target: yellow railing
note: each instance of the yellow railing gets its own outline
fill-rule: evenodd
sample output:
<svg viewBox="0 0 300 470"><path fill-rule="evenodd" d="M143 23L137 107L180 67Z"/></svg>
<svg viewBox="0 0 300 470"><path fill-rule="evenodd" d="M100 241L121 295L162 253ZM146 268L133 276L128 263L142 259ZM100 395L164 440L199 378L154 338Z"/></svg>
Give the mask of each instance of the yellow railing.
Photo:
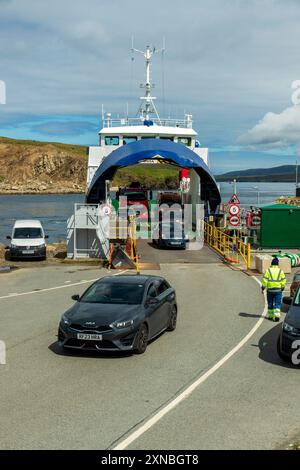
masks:
<svg viewBox="0 0 300 470"><path fill-rule="evenodd" d="M203 222L204 226L204 239L205 243L222 255L226 261L233 263L240 263L241 259L244 261L248 269L251 267L251 250L250 243L244 243L240 238L236 236L234 237L227 234L222 230L206 222Z"/></svg>
<svg viewBox="0 0 300 470"><path fill-rule="evenodd" d="M130 243L130 255L131 259L135 262L137 275L138 274L140 273L139 264L139 258L137 248L136 224L136 221L134 217L130 217L130 223L128 229L128 236Z"/></svg>

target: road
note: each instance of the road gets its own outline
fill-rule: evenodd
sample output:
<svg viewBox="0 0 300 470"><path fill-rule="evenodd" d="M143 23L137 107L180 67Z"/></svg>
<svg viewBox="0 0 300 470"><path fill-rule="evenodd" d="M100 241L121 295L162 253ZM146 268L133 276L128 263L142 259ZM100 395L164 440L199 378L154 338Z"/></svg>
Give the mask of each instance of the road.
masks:
<svg viewBox="0 0 300 470"><path fill-rule="evenodd" d="M176 331L164 334L149 345L145 354L140 356L104 355L77 353L63 353L56 344L57 327L61 314L72 304L71 295L82 292L92 280L107 274L105 270L72 266L54 266L21 270L1 275L0 294L0 339L7 343L7 365L0 365L0 449L97 449L116 448L147 449L268 449L280 447L299 433L300 412L299 403L299 370L283 363L276 355L276 340L281 326L260 318L265 306L258 284L250 277L226 267L214 255L206 253L202 262L187 264L181 263L161 264L160 272L176 287L179 305L179 319ZM181 400L182 392L192 386L196 387L185 399ZM245 344L240 343L253 328L257 328ZM164 414L169 403L174 403L170 411Z"/></svg>

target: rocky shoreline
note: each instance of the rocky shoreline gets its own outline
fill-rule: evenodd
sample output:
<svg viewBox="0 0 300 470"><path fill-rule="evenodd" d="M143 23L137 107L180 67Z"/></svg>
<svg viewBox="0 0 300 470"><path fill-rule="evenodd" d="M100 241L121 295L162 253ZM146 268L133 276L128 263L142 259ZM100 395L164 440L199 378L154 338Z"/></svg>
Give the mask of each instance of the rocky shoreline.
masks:
<svg viewBox="0 0 300 470"><path fill-rule="evenodd" d="M18 184L0 183L0 195L10 195L33 194L85 194L85 185L81 184L74 183L68 184L64 183L60 184L44 183L28 182L25 184Z"/></svg>

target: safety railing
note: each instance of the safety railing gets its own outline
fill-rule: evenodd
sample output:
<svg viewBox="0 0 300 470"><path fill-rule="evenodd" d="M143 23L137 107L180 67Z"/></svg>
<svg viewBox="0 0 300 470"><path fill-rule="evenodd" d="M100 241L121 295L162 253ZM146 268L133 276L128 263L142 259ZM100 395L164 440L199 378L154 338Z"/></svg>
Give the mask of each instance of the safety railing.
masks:
<svg viewBox="0 0 300 470"><path fill-rule="evenodd" d="M205 243L222 255L227 262L239 264L242 259L245 263L248 269L251 267L251 248L250 243L245 243L237 236L231 236L226 233L213 225L203 221L204 226L203 230Z"/></svg>

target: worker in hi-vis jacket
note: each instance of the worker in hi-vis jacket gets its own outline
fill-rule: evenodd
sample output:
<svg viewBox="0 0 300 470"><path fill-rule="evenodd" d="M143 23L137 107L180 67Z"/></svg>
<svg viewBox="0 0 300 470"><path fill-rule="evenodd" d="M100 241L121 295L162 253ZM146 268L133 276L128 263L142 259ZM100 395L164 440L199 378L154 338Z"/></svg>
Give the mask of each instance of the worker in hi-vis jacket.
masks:
<svg viewBox="0 0 300 470"><path fill-rule="evenodd" d="M262 282L262 291L267 290L268 312L268 318L275 321L279 321L280 317L282 295L287 281L284 273L279 266L279 260L275 257L272 261L271 266L264 274Z"/></svg>

